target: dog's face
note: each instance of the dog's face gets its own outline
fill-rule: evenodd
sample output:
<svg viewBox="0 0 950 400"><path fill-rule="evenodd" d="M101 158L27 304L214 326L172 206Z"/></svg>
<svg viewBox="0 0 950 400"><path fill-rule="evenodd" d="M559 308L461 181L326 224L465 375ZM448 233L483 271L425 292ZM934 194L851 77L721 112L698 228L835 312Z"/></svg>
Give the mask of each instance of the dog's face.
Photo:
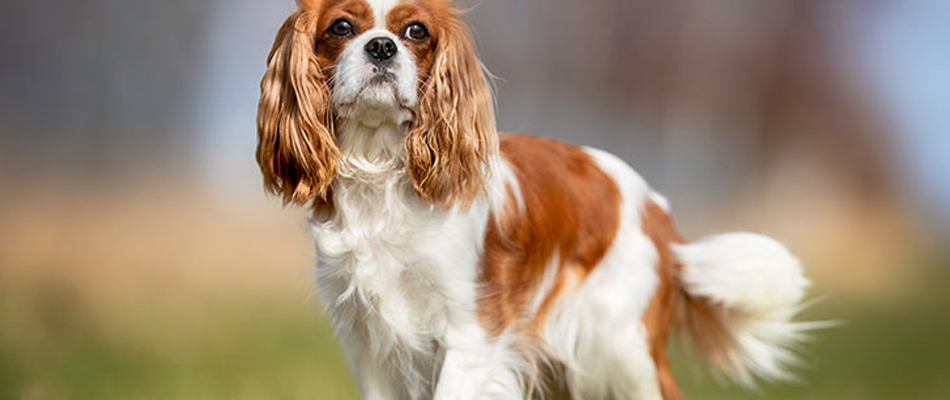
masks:
<svg viewBox="0 0 950 400"><path fill-rule="evenodd" d="M318 30L323 32L317 42L317 56L329 65L334 65L332 83L332 104L338 117L358 120L370 125L376 125L386 122L402 123L410 120L414 109L418 104L418 84L430 70L434 54L433 44L437 41L427 27L432 24L432 17L418 6L409 4L395 5L385 1L375 1L371 4L363 1L340 2L323 13Z"/></svg>
<svg viewBox="0 0 950 400"><path fill-rule="evenodd" d="M422 199L446 206L471 200L483 187L484 165L497 146L491 96L469 32L448 0L300 0L299 9L290 16L280 30L268 61L268 69L262 82L262 93L258 119L259 144L258 159L268 188L290 202L304 204L312 200L326 200L341 157L347 156L345 147L341 149L337 127L356 124L374 128L385 124L404 128L405 134L400 151L417 192Z"/></svg>

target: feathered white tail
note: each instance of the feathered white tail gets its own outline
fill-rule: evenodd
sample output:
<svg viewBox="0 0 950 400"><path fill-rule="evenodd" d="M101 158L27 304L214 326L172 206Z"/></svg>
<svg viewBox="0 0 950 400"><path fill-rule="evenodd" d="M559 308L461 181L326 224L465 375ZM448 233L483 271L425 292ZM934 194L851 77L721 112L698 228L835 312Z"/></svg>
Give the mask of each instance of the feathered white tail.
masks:
<svg viewBox="0 0 950 400"><path fill-rule="evenodd" d="M685 293L685 315L686 323L697 344L722 371L739 383L749 387L754 386L754 375L767 380L786 380L792 377L787 368L796 364L797 358L793 351L797 344L805 340L805 332L819 327L820 323L792 322L793 317L801 310L806 288L810 285L797 259L780 243L768 237L749 233L732 233L714 236L691 244L678 245L673 248L681 263L680 283Z"/></svg>

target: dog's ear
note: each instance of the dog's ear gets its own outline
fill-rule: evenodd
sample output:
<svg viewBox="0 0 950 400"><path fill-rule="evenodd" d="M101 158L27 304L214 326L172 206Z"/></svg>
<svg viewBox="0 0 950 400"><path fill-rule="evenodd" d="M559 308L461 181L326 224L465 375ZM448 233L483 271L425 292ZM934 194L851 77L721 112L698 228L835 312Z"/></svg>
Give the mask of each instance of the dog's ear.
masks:
<svg viewBox="0 0 950 400"><path fill-rule="evenodd" d="M458 203L467 204L484 189L488 158L497 151L498 144L492 96L483 67L477 56L470 32L453 9L445 20L437 37L436 54L428 77L420 89L420 104L406 140L407 168L419 196L426 201L448 207Z"/></svg>
<svg viewBox="0 0 950 400"><path fill-rule="evenodd" d="M257 120L259 140L257 151L257 160L263 175L265 187L288 203L303 205L315 199L319 201L325 200L336 171L339 152L333 133L333 117L327 78L315 54L315 32L318 22L317 13L300 4L303 8L290 16L280 29L268 59L267 69L261 84L261 95Z"/></svg>

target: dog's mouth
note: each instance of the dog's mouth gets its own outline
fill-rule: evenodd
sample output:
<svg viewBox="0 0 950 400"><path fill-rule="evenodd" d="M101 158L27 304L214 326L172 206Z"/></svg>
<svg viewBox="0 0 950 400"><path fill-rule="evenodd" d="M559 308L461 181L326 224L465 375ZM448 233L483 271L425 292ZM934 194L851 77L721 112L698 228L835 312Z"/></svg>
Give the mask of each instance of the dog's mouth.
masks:
<svg viewBox="0 0 950 400"><path fill-rule="evenodd" d="M380 65L364 65L360 78L352 77L343 83L344 93L348 91L348 95L334 99L334 109L338 118L358 120L372 125L382 121L404 123L413 119L415 103L413 97L414 93L407 92L410 88L405 87L402 76L397 74L398 66ZM353 85L351 90L346 90L347 85Z"/></svg>
<svg viewBox="0 0 950 400"><path fill-rule="evenodd" d="M349 105L357 105L361 103L368 106L387 106L397 108L408 109L407 105L408 100L401 91L397 81L397 76L393 73L387 70L380 70L371 77L364 83L355 97Z"/></svg>
<svg viewBox="0 0 950 400"><path fill-rule="evenodd" d="M396 75L388 70L378 70L370 79L368 83L364 88L364 90L368 87L382 85L386 84L390 85L394 85L396 80Z"/></svg>
<svg viewBox="0 0 950 400"><path fill-rule="evenodd" d="M378 125L386 120L404 123L413 118L414 112L410 105L410 101L400 88L397 75L386 70L380 70L365 80L357 92L346 101L340 103L335 107L339 117L357 119L371 126Z"/></svg>

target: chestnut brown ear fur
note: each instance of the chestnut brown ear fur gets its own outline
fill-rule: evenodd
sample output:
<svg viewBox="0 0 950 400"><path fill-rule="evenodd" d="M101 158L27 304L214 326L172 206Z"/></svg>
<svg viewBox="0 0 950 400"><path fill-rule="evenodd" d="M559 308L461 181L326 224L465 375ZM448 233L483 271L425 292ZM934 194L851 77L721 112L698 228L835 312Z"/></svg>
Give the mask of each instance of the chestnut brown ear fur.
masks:
<svg viewBox="0 0 950 400"><path fill-rule="evenodd" d="M437 38L436 56L428 77L420 89L420 103L406 140L407 168L417 192L424 200L447 207L457 203L467 204L484 189L486 168L490 155L497 153L498 144L492 97L482 65L478 59L471 35L455 11L449 6L439 24L441 31Z"/></svg>
<svg viewBox="0 0 950 400"><path fill-rule="evenodd" d="M333 119L330 102L330 93L324 72L317 60L314 41L314 31L318 22L316 12L303 9L297 11L288 18L280 30L268 59L268 68L261 84L261 95L258 113L258 128L259 142L257 152L257 160L263 175L265 187L288 203L303 205L315 199L319 201L326 200L330 186L335 175L339 153L333 134Z"/></svg>

